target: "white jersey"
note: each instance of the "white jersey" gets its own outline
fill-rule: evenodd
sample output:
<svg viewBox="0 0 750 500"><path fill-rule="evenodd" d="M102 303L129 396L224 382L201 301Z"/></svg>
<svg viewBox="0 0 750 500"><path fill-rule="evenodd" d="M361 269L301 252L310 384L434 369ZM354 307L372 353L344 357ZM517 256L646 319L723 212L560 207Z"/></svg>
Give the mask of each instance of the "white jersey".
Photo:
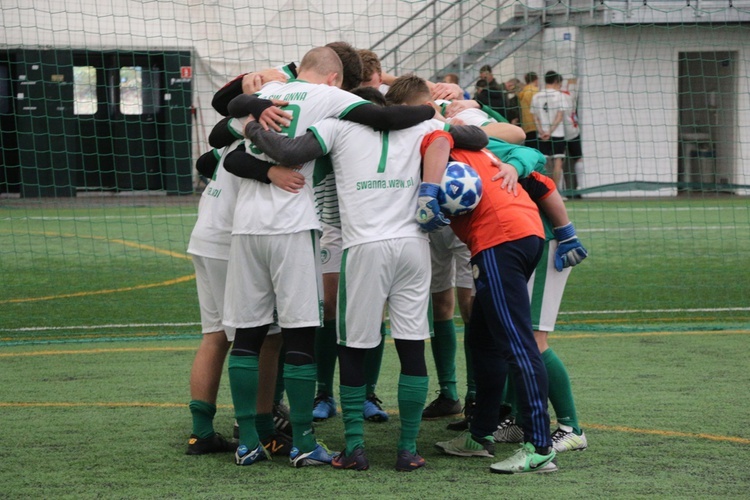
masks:
<svg viewBox="0 0 750 500"><path fill-rule="evenodd" d="M491 123L497 123L497 120L491 117L481 109L470 108L462 111L454 117L459 119L466 125L471 125L481 127ZM445 109L452 101L439 100L435 102L441 107L441 114L445 114Z"/></svg>
<svg viewBox="0 0 750 500"><path fill-rule="evenodd" d="M420 142L428 132L447 129L448 125L438 120L430 120L407 129L396 131L377 131L362 125L334 119L326 119L310 128L318 139L324 152L330 155L334 169L341 217L343 248L380 240L407 237L427 238L426 234L421 231L414 217L417 204L421 165Z"/></svg>
<svg viewBox="0 0 750 500"><path fill-rule="evenodd" d="M573 98L569 93L561 92L562 93L565 105L563 120L563 126L566 141L570 141L578 137L580 134L576 109Z"/></svg>
<svg viewBox="0 0 750 500"><path fill-rule="evenodd" d="M538 117L544 130L548 132L559 110L565 112L566 108L566 103L564 95L560 91L553 89L545 89L540 91L532 97L531 108L531 113ZM559 138L563 138L565 134L562 121L552 133L550 137Z"/></svg>
<svg viewBox="0 0 750 500"><path fill-rule="evenodd" d="M240 178L226 171L223 167L224 160L229 152L234 151L243 141L238 139L233 144L222 149L221 157L213 176L201 195L198 212L198 218L191 235L187 251L189 254L223 260L228 260L235 205L240 184Z"/></svg>
<svg viewBox="0 0 750 500"><path fill-rule="evenodd" d="M312 180L315 161L304 164L300 172L306 179L305 186L296 194L285 191L273 185L242 178L236 206L232 234L289 234L301 231L321 228L314 204ZM290 137L296 137L305 133L308 127L327 117L342 117L355 106L370 103L352 94L332 86L313 84L299 80L291 80L287 83L271 82L265 85L258 94L261 98L280 99L290 102L283 109L294 116L290 124L281 131ZM266 161L273 161L250 144L248 151L255 156Z"/></svg>

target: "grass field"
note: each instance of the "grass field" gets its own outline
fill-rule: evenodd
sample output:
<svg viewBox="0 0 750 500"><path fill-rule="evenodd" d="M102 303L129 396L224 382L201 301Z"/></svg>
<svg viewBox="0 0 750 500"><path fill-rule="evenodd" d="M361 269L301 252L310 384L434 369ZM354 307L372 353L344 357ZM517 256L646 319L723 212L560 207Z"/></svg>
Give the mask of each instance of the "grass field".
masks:
<svg viewBox="0 0 750 500"><path fill-rule="evenodd" d="M365 426L371 471L351 473L319 468L294 470L281 460L246 468L234 467L230 455L191 457L183 455L190 429L188 375L198 340L198 311L191 264L183 253L195 218L196 199L46 205L21 201L0 205L0 388L0 411L3 427L0 451L0 495L7 498L50 497L91 498L334 496L421 498L462 498L498 496L620 497L747 498L750 486L749 377L746 358L750 323L750 208L747 198L574 202L568 208L591 255L571 276L552 345L570 371L580 417L589 439L590 450L559 456L559 474L509 478L488 473L490 460L443 457L433 447L434 442L452 436L441 421L424 423L419 443L429 467L409 475L391 471L395 460L397 359L392 344L388 344L378 393L393 416L390 422ZM341 418L317 425L318 436L335 449L343 445ZM217 430L229 434L233 417L227 383L221 388ZM499 455L512 452L512 446L500 446Z"/></svg>

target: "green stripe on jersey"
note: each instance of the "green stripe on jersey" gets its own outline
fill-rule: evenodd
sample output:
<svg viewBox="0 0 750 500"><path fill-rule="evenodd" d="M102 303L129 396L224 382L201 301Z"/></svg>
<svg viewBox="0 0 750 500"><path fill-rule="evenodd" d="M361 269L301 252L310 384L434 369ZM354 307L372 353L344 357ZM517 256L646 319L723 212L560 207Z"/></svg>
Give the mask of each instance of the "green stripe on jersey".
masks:
<svg viewBox="0 0 750 500"><path fill-rule="evenodd" d="M389 141L389 131L381 131L381 154L377 172L382 173L384 172L387 164L388 151Z"/></svg>
<svg viewBox="0 0 750 500"><path fill-rule="evenodd" d="M323 139L320 135L317 129L313 126L312 126L307 129L312 132L316 138L322 150L325 155L329 154L328 148Z"/></svg>
<svg viewBox="0 0 750 500"><path fill-rule="evenodd" d="M294 71L293 72L289 65L285 65L278 69L285 74L286 76L287 74L288 79L292 79L296 77L296 75Z"/></svg>
<svg viewBox="0 0 750 500"><path fill-rule="evenodd" d="M313 253L313 257L315 260L318 271L316 272L320 273L321 252L318 235L317 236L318 230L309 230L309 232L311 239L311 244ZM319 280L317 294L318 292L319 322L319 326L323 326L324 316L324 302L322 294L322 284ZM318 279L321 280L320 274L318 274Z"/></svg>
<svg viewBox="0 0 750 500"><path fill-rule="evenodd" d="M353 103L346 108L339 114L338 118L341 119L353 109L361 105L368 104L372 104L371 102L366 100L364 100L357 102Z"/></svg>
<svg viewBox="0 0 750 500"><path fill-rule="evenodd" d="M533 328L536 332L539 329L543 303L547 273L547 265L550 246L547 241L544 246L543 253L540 260L540 264L536 267L534 276L533 287L531 298L531 316Z"/></svg>
<svg viewBox="0 0 750 500"><path fill-rule="evenodd" d="M349 248L343 250L340 270L338 296L338 319L339 323L338 326L339 344L346 346L346 309L347 305L346 296L346 266Z"/></svg>

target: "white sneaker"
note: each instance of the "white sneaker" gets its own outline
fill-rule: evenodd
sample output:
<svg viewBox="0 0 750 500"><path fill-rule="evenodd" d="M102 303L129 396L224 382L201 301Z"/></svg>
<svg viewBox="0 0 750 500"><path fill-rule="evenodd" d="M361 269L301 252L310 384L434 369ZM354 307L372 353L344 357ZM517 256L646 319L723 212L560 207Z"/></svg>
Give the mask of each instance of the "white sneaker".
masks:
<svg viewBox="0 0 750 500"><path fill-rule="evenodd" d="M567 451L584 451L587 447L587 440L584 432L582 432L580 436L571 431L566 431L560 428L558 428L551 436L554 450L558 453L561 453Z"/></svg>

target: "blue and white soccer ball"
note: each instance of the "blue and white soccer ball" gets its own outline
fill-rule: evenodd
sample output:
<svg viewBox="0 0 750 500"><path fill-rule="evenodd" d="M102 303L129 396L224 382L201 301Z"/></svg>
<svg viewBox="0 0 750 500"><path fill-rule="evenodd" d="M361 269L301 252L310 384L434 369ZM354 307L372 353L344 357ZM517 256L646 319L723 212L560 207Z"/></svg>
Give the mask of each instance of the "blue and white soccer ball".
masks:
<svg viewBox="0 0 750 500"><path fill-rule="evenodd" d="M480 177L472 167L465 163L454 161L450 161L447 165L445 172L441 181L437 199L441 208L446 215L456 216L468 213L478 205L482 195L482 183Z"/></svg>

